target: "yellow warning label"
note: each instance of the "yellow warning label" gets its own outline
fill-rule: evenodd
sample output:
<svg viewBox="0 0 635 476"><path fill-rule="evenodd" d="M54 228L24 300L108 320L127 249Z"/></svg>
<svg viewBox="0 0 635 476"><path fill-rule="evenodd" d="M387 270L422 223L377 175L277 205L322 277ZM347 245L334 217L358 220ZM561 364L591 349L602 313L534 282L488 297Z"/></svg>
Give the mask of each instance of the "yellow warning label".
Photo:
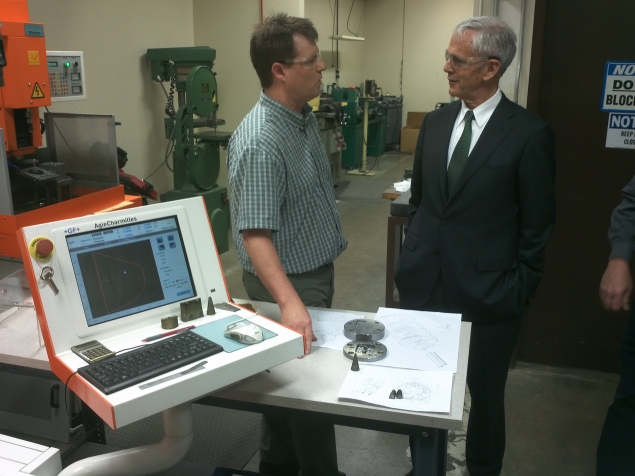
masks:
<svg viewBox="0 0 635 476"><path fill-rule="evenodd" d="M39 51L35 50L37 51L28 51L28 55L29 65L33 65L35 66L40 65L40 60Z"/></svg>
<svg viewBox="0 0 635 476"><path fill-rule="evenodd" d="M215 102L216 102L216 94L214 94L212 101Z"/></svg>
<svg viewBox="0 0 635 476"><path fill-rule="evenodd" d="M33 90L31 98L34 99L44 98L45 97L43 92L41 88L37 82L36 82Z"/></svg>

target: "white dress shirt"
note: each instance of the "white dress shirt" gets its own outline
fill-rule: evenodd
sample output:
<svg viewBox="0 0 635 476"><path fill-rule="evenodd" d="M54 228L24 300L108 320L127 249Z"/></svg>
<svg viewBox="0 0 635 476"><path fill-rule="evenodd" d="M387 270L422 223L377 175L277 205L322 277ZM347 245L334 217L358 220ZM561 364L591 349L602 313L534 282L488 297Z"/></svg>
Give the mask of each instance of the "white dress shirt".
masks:
<svg viewBox="0 0 635 476"><path fill-rule="evenodd" d="M469 153L471 153L480 136L486 125L502 98L502 94L499 88L497 92L488 100L474 109L473 108L474 118L472 121L472 133ZM463 132L464 126L464 118L466 113L469 109L463 100L461 108L454 125L449 145L447 161L447 167L449 165L453 152Z"/></svg>

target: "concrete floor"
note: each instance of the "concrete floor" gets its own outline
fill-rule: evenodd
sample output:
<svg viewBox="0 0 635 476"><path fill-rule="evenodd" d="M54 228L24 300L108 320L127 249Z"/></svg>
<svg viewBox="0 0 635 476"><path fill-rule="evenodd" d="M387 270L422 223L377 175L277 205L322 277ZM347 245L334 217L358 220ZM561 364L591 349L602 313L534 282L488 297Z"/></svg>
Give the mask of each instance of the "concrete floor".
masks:
<svg viewBox="0 0 635 476"><path fill-rule="evenodd" d="M595 451L606 411L613 398L617 382L617 375L571 369L559 369L519 362L510 372L507 388L507 447L503 476L595 475ZM381 192L403 177L404 169L412 166L412 156L393 152L380 158L380 173L374 176L341 175L338 205L345 234L349 242L348 249L335 261L336 289L333 308L374 312L384 304L387 222L391 202L381 199ZM408 440L406 436L336 426L339 467L349 476L404 476L411 467L406 455ZM221 257L231 296L237 298L247 298L241 279L241 270L234 251L230 251ZM448 476L464 475L464 431L450 434ZM258 471L258 453L243 469ZM469 410L469 394L466 399L466 414Z"/></svg>

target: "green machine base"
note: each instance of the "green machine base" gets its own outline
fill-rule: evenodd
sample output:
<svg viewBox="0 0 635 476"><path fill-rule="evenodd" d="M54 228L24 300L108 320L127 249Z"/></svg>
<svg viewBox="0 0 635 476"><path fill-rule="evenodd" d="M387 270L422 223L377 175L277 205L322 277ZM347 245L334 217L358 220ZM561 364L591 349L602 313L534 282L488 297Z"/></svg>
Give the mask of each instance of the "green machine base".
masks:
<svg viewBox="0 0 635 476"><path fill-rule="evenodd" d="M342 167L346 169L355 169L361 166L363 151L363 123L352 125L342 125L342 131L346 144L346 148L342 153ZM372 157L378 157L384 154L385 150L386 136L386 118L383 116L368 121L368 135L369 141L367 149L367 156Z"/></svg>
<svg viewBox="0 0 635 476"><path fill-rule="evenodd" d="M207 191L193 191L171 190L165 194L166 201L172 201L182 199L203 196L212 227L214 238L219 255L229 250L229 225L230 219L229 204L227 196L227 188L216 186L212 189Z"/></svg>

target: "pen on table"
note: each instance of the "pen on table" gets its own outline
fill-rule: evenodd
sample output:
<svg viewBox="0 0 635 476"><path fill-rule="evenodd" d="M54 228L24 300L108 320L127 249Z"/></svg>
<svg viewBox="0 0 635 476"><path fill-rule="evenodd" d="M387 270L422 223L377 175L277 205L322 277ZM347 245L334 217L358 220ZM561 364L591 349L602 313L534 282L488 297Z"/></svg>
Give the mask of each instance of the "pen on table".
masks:
<svg viewBox="0 0 635 476"><path fill-rule="evenodd" d="M169 331L161 334L151 336L146 338L141 341L146 342L147 342L176 334L183 331L189 330L195 328L194 324L186 327Z"/></svg>

